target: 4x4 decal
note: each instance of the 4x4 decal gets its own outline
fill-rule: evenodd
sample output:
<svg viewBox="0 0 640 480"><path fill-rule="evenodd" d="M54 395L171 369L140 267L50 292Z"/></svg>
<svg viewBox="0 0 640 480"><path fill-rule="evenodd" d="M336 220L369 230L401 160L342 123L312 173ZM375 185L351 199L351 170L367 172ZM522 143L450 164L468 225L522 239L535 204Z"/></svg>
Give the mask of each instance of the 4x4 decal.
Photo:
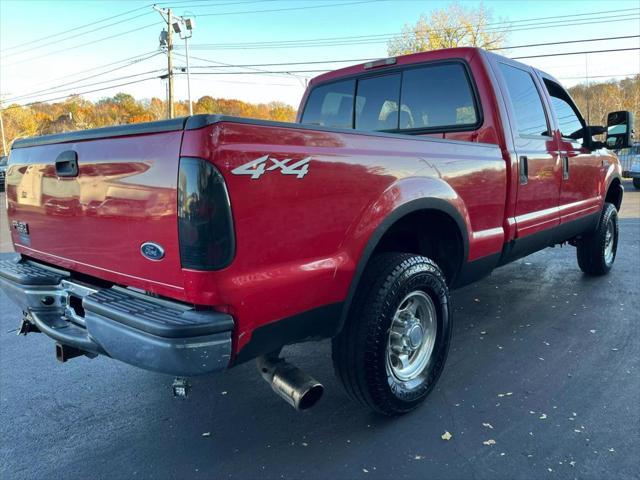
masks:
<svg viewBox="0 0 640 480"><path fill-rule="evenodd" d="M301 160L295 162L289 158L281 160L266 155L244 164L232 170L231 173L237 175L250 175L252 179L258 179L266 172L278 170L284 175L295 175L299 179L303 178L308 172L311 157L306 157ZM268 167L269 161L271 163Z"/></svg>

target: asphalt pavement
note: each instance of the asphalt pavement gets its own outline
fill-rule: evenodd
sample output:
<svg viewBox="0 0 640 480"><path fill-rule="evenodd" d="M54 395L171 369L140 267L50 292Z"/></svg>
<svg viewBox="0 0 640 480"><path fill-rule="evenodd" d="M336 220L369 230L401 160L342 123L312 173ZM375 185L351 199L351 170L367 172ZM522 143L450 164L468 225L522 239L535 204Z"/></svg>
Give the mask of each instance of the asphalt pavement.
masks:
<svg viewBox="0 0 640 480"><path fill-rule="evenodd" d="M43 335L15 336L21 313L0 293L0 477L4 479L59 478L71 479L132 478L347 479L401 478L494 479L545 478L640 479L640 196L627 182L617 261L607 277L587 278L578 270L574 247L547 249L495 271L490 277L453 293L455 329L451 353L437 388L417 411L394 420L377 416L351 402L340 387L331 369L329 341L286 348L285 355L325 384L325 397L311 410L299 414L272 393L251 362L214 376L193 379L193 391L187 400L172 399L169 376L139 370L106 358L78 358L62 365L55 360L53 343ZM6 235L0 244L7 251ZM446 431L452 438L443 440Z"/></svg>

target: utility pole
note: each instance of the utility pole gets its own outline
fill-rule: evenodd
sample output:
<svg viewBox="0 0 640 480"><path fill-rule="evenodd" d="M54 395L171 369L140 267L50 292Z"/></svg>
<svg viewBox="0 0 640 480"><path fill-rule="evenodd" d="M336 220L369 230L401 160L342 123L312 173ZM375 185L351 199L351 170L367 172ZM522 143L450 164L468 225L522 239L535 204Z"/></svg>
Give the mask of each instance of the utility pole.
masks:
<svg viewBox="0 0 640 480"><path fill-rule="evenodd" d="M0 130L2 138L3 156L7 156L7 150L6 145L5 134L4 130L2 114L1 103L0 104Z"/></svg>
<svg viewBox="0 0 640 480"><path fill-rule="evenodd" d="M167 43L168 74L168 118L174 118L173 92L173 76L172 53L173 46L172 37L172 12L170 8L167 11L167 30L168 34Z"/></svg>
<svg viewBox="0 0 640 480"><path fill-rule="evenodd" d="M173 50L172 27L172 10L163 8L153 5L153 9L159 12L163 19L167 23L166 34L165 36L165 31L161 32L160 39L160 47L166 47L167 59L168 102L168 118L174 118L173 73L172 50Z"/></svg>

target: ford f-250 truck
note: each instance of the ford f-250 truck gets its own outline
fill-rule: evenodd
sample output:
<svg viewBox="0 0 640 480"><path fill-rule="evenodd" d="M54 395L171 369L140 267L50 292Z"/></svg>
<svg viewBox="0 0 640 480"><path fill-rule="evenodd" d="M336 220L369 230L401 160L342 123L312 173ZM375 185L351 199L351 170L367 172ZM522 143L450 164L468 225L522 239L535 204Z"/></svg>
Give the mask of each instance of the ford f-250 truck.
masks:
<svg viewBox="0 0 640 480"><path fill-rule="evenodd" d="M103 354L132 365L184 378L228 368L254 358L275 391L300 410L312 406L322 393L322 385L280 357L283 345L331 337L334 368L349 395L371 409L389 415L410 411L427 396L442 372L453 332L449 290L486 276L495 268L546 247L567 242L577 248L578 266L588 275L605 275L615 260L618 238L617 214L623 194L619 161L594 137L606 128L588 126L565 89L552 76L523 64L478 49L460 48L403 56L344 68L313 79L303 99L296 124L206 115L17 140L13 145L6 179L8 218L18 260L1 263L1 287L25 312L21 333L41 332L55 340L58 360ZM630 114L617 112L617 139L607 139L622 147L630 142Z"/></svg>

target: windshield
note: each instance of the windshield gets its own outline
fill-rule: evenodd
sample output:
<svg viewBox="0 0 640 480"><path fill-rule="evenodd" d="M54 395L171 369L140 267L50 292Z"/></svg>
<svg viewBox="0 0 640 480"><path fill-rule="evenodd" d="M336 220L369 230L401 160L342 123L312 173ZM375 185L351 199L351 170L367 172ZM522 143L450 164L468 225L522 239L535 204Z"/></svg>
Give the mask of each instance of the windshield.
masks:
<svg viewBox="0 0 640 480"><path fill-rule="evenodd" d="M0 166L6 166L8 161L8 157L7 156L3 156L1 157L0 158Z"/></svg>

